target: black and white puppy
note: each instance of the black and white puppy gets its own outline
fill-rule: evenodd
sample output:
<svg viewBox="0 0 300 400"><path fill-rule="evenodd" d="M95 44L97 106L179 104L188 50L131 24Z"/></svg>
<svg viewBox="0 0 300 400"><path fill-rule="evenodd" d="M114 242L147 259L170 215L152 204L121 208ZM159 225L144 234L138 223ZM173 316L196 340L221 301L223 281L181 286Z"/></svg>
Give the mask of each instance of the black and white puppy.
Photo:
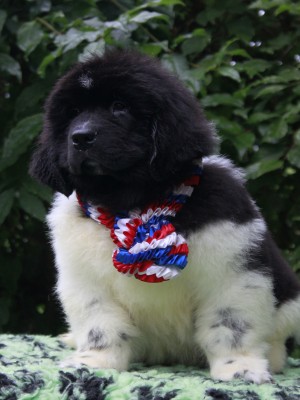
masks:
<svg viewBox="0 0 300 400"><path fill-rule="evenodd" d="M93 367L126 370L130 362L141 361L151 364L166 364L179 363L200 366L207 360L213 379L228 380L238 377L258 383L269 381L272 373L281 371L285 363L287 338L300 339L300 286L294 274L282 258L268 231L264 219L245 188L243 173L227 159L214 153L216 138L211 124L205 119L197 101L187 89L155 60L132 52L114 51L78 64L59 80L46 102L44 128L31 164L31 174L58 192L48 218L58 271L57 292L62 303L77 350L65 365L85 364ZM182 181L194 160L203 158L203 173L200 185L196 187L191 197L172 222L176 228L186 239L189 246L188 266L178 278L164 283L149 284L120 274L112 265L113 244L109 230L83 215L74 192L79 192L84 200L103 207L112 213L146 207L149 203L163 199Z"/></svg>

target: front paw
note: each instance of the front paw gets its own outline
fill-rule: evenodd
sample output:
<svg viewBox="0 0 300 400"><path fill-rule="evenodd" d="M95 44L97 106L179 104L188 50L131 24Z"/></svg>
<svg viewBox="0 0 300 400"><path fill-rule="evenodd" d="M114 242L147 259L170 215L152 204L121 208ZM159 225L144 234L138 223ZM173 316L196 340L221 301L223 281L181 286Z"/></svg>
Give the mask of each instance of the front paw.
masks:
<svg viewBox="0 0 300 400"><path fill-rule="evenodd" d="M60 367L64 368L69 367L78 368L83 366L87 366L92 368L103 369L116 369L120 371L128 370L129 360L128 352L124 351L124 350L119 352L115 349L104 349L102 350L92 350L80 351L74 352L71 356L60 363Z"/></svg>
<svg viewBox="0 0 300 400"><path fill-rule="evenodd" d="M268 383L272 382L272 377L268 370L268 363L266 359L262 359L253 357L241 356L235 356L216 360L211 366L211 375L213 379L225 381L229 381L235 379L243 379L247 381L252 382L257 384Z"/></svg>

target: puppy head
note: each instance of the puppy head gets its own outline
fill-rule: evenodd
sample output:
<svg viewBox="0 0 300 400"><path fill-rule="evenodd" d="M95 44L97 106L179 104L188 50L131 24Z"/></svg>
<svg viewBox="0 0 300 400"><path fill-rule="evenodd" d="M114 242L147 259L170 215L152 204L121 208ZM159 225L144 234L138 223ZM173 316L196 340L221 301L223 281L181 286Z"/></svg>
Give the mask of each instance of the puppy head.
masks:
<svg viewBox="0 0 300 400"><path fill-rule="evenodd" d="M32 175L55 190L68 195L75 189L83 193L88 197L101 199L101 193L105 194L115 192L117 187L124 189L138 186L140 191L146 188L150 190L163 182L173 182L194 159L210 154L214 150L215 139L211 126L205 119L197 101L181 82L162 67L158 61L134 52L115 51L106 53L103 57L94 57L86 62L77 64L57 82L45 105L45 117L44 128L31 164L30 171Z"/></svg>

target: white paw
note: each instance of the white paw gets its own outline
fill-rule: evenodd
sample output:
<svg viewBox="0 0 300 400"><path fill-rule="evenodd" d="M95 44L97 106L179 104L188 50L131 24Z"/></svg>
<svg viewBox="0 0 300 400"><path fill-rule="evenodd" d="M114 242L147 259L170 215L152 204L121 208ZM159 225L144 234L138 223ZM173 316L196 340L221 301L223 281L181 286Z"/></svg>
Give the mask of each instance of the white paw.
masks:
<svg viewBox="0 0 300 400"><path fill-rule="evenodd" d="M235 379L243 379L258 384L269 382L272 382L272 377L268 369L268 363L266 359L262 359L253 357L241 356L234 356L232 357L224 358L216 360L212 363L211 368L211 375L213 379L227 381Z"/></svg>
<svg viewBox="0 0 300 400"><path fill-rule="evenodd" d="M122 371L128 369L128 356L127 352L122 351L119 353L114 349L107 348L109 349L78 351L73 353L73 355L69 357L60 363L60 367L64 368L67 367L71 367L78 368L84 365L92 368L103 369L117 369L118 371Z"/></svg>

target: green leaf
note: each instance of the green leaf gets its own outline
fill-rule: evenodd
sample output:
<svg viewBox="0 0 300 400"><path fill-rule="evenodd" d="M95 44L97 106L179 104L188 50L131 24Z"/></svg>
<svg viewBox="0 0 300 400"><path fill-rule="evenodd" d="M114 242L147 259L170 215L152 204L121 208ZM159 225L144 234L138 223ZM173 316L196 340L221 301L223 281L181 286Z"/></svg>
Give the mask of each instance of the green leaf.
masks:
<svg viewBox="0 0 300 400"><path fill-rule="evenodd" d="M300 130L299 130L295 133L294 138L294 143L287 155L287 158L291 164L298 168L300 168Z"/></svg>
<svg viewBox="0 0 300 400"><path fill-rule="evenodd" d="M287 83L295 81L300 81L300 71L296 68L284 68L286 69L281 69L277 75L273 75L267 76L259 81L259 83L266 84L274 84Z"/></svg>
<svg viewBox="0 0 300 400"><path fill-rule="evenodd" d="M57 36L55 39L55 44L59 47L63 48L64 53L79 46L79 44L85 41L91 42L95 42L101 35L101 31L95 30L87 31L83 31L75 28L71 28L63 35Z"/></svg>
<svg viewBox="0 0 300 400"><path fill-rule="evenodd" d="M49 204L52 199L53 195L53 191L48 187L39 183L31 178L30 176L27 176L23 182L22 189L20 190L24 190L23 189L27 192L39 197L42 200L47 202Z"/></svg>
<svg viewBox="0 0 300 400"><path fill-rule="evenodd" d="M287 157L287 158L291 164L300 169L300 144L296 145L288 152Z"/></svg>
<svg viewBox="0 0 300 400"><path fill-rule="evenodd" d="M249 54L246 50L238 48L236 49L230 50L228 53L229 55L234 56L240 56L246 58L251 58Z"/></svg>
<svg viewBox="0 0 300 400"><path fill-rule="evenodd" d="M98 40L98 41L90 43L86 46L81 54L79 54L78 59L81 62L83 62L90 58L91 58L92 55L99 55L99 56L103 55L103 54L105 50L105 43L103 39Z"/></svg>
<svg viewBox="0 0 300 400"><path fill-rule="evenodd" d="M151 1L143 2L143 4L139 6L133 8L127 11L126 13L128 16L132 16L137 14L138 13L142 10L150 8L162 7L166 6L167 7L173 7L177 5L184 5L183 1L181 0L153 0Z"/></svg>
<svg viewBox="0 0 300 400"><path fill-rule="evenodd" d="M251 78L255 77L254 76L263 72L272 66L272 63L264 60L262 59L254 59L252 60L245 61L243 62L237 63L236 67L240 72L244 72Z"/></svg>
<svg viewBox="0 0 300 400"><path fill-rule="evenodd" d="M232 136L244 134L244 130L240 124L233 120L225 117L223 116L216 115L211 117L211 118L215 123L217 128L226 138L230 138L231 141Z"/></svg>
<svg viewBox="0 0 300 400"><path fill-rule="evenodd" d="M282 80L283 82L300 81L300 70L297 68L285 68L279 72L279 76Z"/></svg>
<svg viewBox="0 0 300 400"><path fill-rule="evenodd" d="M45 97L45 94L49 89L47 85L46 86L47 82L39 80L34 83L30 86L27 86L21 93L17 99L15 105L15 116L19 118L24 115L28 115L30 110L34 111L33 110L38 107L40 108L40 106Z"/></svg>
<svg viewBox="0 0 300 400"><path fill-rule="evenodd" d="M277 6L281 0L277 1L279 0L257 0L255 1L249 5L249 9L262 9L267 10L273 8Z"/></svg>
<svg viewBox="0 0 300 400"><path fill-rule="evenodd" d="M251 149L253 145L255 142L255 136L253 133L244 131L242 134L232 135L230 138L231 142L233 143L235 147L243 153L249 149Z"/></svg>
<svg viewBox="0 0 300 400"><path fill-rule="evenodd" d="M276 17L277 16L285 12L292 13L290 14L300 15L300 6L299 4L295 4L289 3L291 4L283 4L278 7L275 12Z"/></svg>
<svg viewBox="0 0 300 400"><path fill-rule="evenodd" d="M31 22L26 22L22 24L17 33L17 44L19 48L25 52L26 56L33 52L43 39L44 37L44 33L40 28L40 27L37 22L33 21L29 21Z"/></svg>
<svg viewBox="0 0 300 400"><path fill-rule="evenodd" d="M285 89L286 87L285 85L281 85L277 84L279 85L271 85L267 86L259 91L255 96L256 99L264 96L271 95L275 94Z"/></svg>
<svg viewBox="0 0 300 400"><path fill-rule="evenodd" d="M255 30L252 22L250 18L245 16L244 17L233 19L229 25L228 26L229 33L234 36L241 38L244 41L250 41L253 37L255 33Z"/></svg>
<svg viewBox="0 0 300 400"><path fill-rule="evenodd" d="M173 72L177 75L180 76L188 70L188 65L187 61L185 57L179 54L167 54L162 58L162 62L166 68L167 68Z"/></svg>
<svg viewBox="0 0 300 400"><path fill-rule="evenodd" d="M163 42L150 43L140 44L138 45L138 49L142 52L146 54L154 57L158 55L164 50L166 51L168 48L168 42L166 41L161 41Z"/></svg>
<svg viewBox="0 0 300 400"><path fill-rule="evenodd" d="M245 169L246 171L247 177L250 179L256 179L261 176L273 171L279 169L283 167L283 161L274 159L266 159L257 162L249 166Z"/></svg>
<svg viewBox="0 0 300 400"><path fill-rule="evenodd" d="M222 15L224 11L221 9L216 8L218 7L205 7L203 11L197 15L196 20L197 23L201 26L206 25L213 22Z"/></svg>
<svg viewBox="0 0 300 400"><path fill-rule="evenodd" d="M10 131L8 136L5 140L0 161L0 171L1 171L15 163L21 154L25 152L32 141L38 134L41 130L42 126L42 114L37 114L25 118L18 122L18 124Z"/></svg>
<svg viewBox="0 0 300 400"><path fill-rule="evenodd" d="M218 71L220 75L227 77L238 82L242 81L239 73L235 68L226 66L225 68L225 66L220 68L219 69Z"/></svg>
<svg viewBox="0 0 300 400"><path fill-rule="evenodd" d="M144 11L143 11L138 14L134 16L129 18L129 21L132 23L142 24L147 22L155 18L159 18L168 21L169 19L169 17L167 15L156 12Z"/></svg>
<svg viewBox="0 0 300 400"><path fill-rule="evenodd" d="M9 55L4 53L0 53L0 70L10 75L15 76L16 76L19 81L21 81L22 75L20 66L18 62L10 56Z"/></svg>
<svg viewBox="0 0 300 400"><path fill-rule="evenodd" d="M182 46L182 50L184 55L197 54L201 53L206 46L210 43L211 39L210 35L203 29L197 29L192 32L192 34L186 35L186 37L183 41Z"/></svg>
<svg viewBox="0 0 300 400"><path fill-rule="evenodd" d="M241 125L235 121L224 117L215 117L214 121L223 138L229 140L239 152L244 152L246 149L251 148L255 141L255 137L253 133L245 131Z"/></svg>
<svg viewBox="0 0 300 400"><path fill-rule="evenodd" d="M14 200L15 191L12 189L8 189L0 194L0 225L2 224L10 212L13 204Z"/></svg>
<svg viewBox="0 0 300 400"><path fill-rule="evenodd" d="M282 118L289 123L293 123L298 121L299 120L300 106L300 102L299 102L294 105L289 104L288 103L286 108L287 110L288 111L283 114Z"/></svg>
<svg viewBox="0 0 300 400"><path fill-rule="evenodd" d="M191 69L191 73L195 78L199 79L203 79L206 76L208 72L213 71L217 68L218 64L216 57L212 56L207 56L199 63L199 67L195 67L192 71Z"/></svg>
<svg viewBox="0 0 300 400"><path fill-rule="evenodd" d="M62 48L58 48L57 50L50 53L45 57L42 60L37 70L38 75L40 75L43 79L45 76L46 70L48 66L49 65L53 62L59 57L61 56L62 52Z"/></svg>
<svg viewBox="0 0 300 400"><path fill-rule="evenodd" d="M46 213L46 211L45 207L40 199L24 190L20 191L19 203L21 208L27 213L33 217L41 221L44 221Z"/></svg>
<svg viewBox="0 0 300 400"><path fill-rule="evenodd" d="M150 7L167 6L184 5L184 2L181 0L154 0L152 1L146 2L144 5L144 7Z"/></svg>
<svg viewBox="0 0 300 400"><path fill-rule="evenodd" d="M35 13L35 14L46 13L50 11L52 6L51 1L52 0L40 0L38 1L34 1L35 5L33 9Z"/></svg>
<svg viewBox="0 0 300 400"><path fill-rule="evenodd" d="M288 126L285 120L283 119L276 119L266 130L265 136L264 134L263 137L263 142L272 143L276 143L288 133Z"/></svg>
<svg viewBox="0 0 300 400"><path fill-rule="evenodd" d="M0 10L0 33L1 33L7 17L7 12L5 10L1 9Z"/></svg>
<svg viewBox="0 0 300 400"><path fill-rule="evenodd" d="M251 124L255 125L258 123L269 120L274 118L278 115L276 113L256 112L252 114L251 114L248 120L248 123Z"/></svg>
<svg viewBox="0 0 300 400"><path fill-rule="evenodd" d="M216 107L221 105L225 105L237 107L243 107L243 101L240 99L236 98L232 95L224 93L220 93L218 94L208 95L202 99L202 103L203 107Z"/></svg>

